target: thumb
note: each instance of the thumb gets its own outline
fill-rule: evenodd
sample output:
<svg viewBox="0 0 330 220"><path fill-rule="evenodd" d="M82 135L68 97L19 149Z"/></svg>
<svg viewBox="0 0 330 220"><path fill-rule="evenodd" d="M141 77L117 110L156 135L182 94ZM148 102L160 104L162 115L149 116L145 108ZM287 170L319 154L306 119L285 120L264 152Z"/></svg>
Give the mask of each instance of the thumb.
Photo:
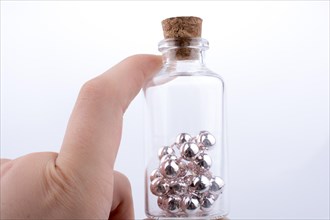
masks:
<svg viewBox="0 0 330 220"><path fill-rule="evenodd" d="M135 55L124 60L101 75L87 82L82 88L80 92L68 124L62 147L56 162L60 166L69 167L76 172L81 173L90 179L94 175L98 175L95 171L108 172L113 168L121 137L122 123L122 118L125 111L131 101L138 93L146 81L151 78L154 73L160 69L162 62L160 56L150 55Z"/></svg>
<svg viewBox="0 0 330 220"><path fill-rule="evenodd" d="M114 171L114 184L112 205L110 214L109 219L126 219L124 220L134 219L134 210L132 194L131 187L130 183L127 177L121 173L116 171Z"/></svg>

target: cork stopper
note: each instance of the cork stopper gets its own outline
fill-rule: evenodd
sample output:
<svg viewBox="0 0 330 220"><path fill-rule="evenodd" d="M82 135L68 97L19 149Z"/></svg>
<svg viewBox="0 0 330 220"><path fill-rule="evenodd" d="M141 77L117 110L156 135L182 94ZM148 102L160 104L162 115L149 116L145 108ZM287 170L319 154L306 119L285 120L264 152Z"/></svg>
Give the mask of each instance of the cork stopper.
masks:
<svg viewBox="0 0 330 220"><path fill-rule="evenodd" d="M188 16L190 17L174 17L168 18L162 21L162 24L164 36L165 39L170 38L192 38L201 37L202 27L202 19L198 17Z"/></svg>
<svg viewBox="0 0 330 220"><path fill-rule="evenodd" d="M175 39L175 45L179 47L175 50L175 55L178 60L194 59L198 59L198 49L188 48L190 46L191 38L200 38L202 30L202 19L198 17L189 16L185 17L174 17L168 18L162 21L163 33L165 39Z"/></svg>

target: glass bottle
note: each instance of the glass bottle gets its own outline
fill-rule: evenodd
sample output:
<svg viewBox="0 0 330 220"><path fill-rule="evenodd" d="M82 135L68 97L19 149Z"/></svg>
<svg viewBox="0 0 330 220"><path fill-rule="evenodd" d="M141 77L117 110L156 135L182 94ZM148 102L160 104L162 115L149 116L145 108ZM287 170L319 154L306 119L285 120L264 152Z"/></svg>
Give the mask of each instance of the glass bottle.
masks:
<svg viewBox="0 0 330 220"><path fill-rule="evenodd" d="M214 219L222 217L228 214L227 154L225 146L225 114L224 83L220 76L208 69L205 65L205 52L209 47L208 41L202 38L174 38L162 40L159 44L159 49L163 57L163 68L145 85L144 90L146 105L145 143L146 147L145 192L145 211L147 216L151 218L158 218L175 219L179 218L199 219L203 218Z"/></svg>

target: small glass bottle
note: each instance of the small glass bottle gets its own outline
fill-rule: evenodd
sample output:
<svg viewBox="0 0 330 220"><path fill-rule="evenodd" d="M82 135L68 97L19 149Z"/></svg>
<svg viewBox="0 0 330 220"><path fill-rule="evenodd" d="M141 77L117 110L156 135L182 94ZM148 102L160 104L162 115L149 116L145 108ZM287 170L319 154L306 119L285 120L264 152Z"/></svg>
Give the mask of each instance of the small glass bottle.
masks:
<svg viewBox="0 0 330 220"><path fill-rule="evenodd" d="M212 219L220 218L228 214L227 154L225 146L224 83L220 76L211 71L205 66L204 53L208 48L208 41L201 38L201 19L196 17L174 17L162 21L165 39L159 43L159 50L163 55L163 68L145 85L144 90L146 105L146 124L145 129L146 159L145 182L145 211L147 216L151 218L181 219L199 219L203 218Z"/></svg>

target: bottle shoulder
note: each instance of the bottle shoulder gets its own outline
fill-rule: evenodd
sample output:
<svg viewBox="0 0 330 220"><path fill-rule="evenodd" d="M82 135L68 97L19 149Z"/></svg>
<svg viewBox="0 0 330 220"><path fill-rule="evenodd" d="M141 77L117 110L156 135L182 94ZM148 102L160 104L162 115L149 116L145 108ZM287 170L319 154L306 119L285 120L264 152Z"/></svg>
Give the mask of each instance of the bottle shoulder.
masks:
<svg viewBox="0 0 330 220"><path fill-rule="evenodd" d="M180 84L184 83L188 84L192 82L198 82L207 84L210 83L216 83L223 87L224 87L224 81L222 77L218 74L205 66L201 66L200 68L196 68L188 71L186 70L171 69L165 66L157 73L157 74L146 83L145 88L162 85L165 84L169 83L175 80L175 79L180 81Z"/></svg>

